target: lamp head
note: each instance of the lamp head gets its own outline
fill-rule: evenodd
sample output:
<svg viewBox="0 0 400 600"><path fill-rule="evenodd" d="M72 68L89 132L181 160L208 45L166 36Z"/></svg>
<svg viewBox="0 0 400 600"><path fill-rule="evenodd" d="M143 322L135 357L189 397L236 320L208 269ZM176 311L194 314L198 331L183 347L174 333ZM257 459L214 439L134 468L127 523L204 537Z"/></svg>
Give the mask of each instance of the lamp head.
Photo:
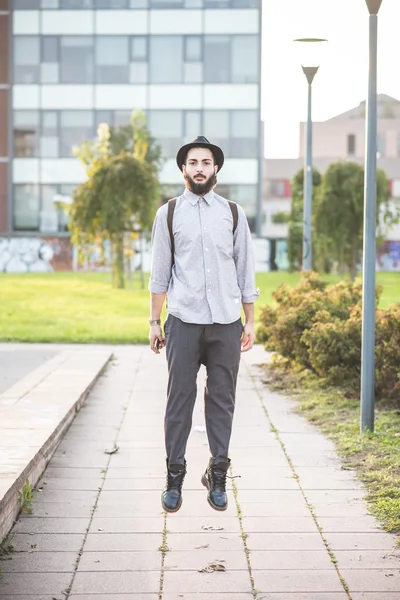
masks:
<svg viewBox="0 0 400 600"><path fill-rule="evenodd" d="M382 2L382 0L366 0L366 2L370 15L377 15L380 9Z"/></svg>

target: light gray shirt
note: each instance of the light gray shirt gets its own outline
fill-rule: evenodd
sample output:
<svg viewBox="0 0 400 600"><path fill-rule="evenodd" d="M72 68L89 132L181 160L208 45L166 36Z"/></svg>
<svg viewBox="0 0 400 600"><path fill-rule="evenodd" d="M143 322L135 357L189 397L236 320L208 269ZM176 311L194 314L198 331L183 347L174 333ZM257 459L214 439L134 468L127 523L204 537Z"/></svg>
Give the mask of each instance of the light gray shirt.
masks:
<svg viewBox="0 0 400 600"><path fill-rule="evenodd" d="M169 313L187 323L206 324L218 323L223 324L233 323L241 317L241 303L254 303L260 293L255 286L255 271L253 245L247 220L243 210L238 204L238 225L233 235L233 217L227 200L210 190L202 199L186 189L184 193L177 199L173 221L173 229L175 248L175 261L171 272L171 244L167 221L168 205L166 204L159 208L154 222L152 236L152 261L149 291L156 294L167 293L167 307Z"/></svg>

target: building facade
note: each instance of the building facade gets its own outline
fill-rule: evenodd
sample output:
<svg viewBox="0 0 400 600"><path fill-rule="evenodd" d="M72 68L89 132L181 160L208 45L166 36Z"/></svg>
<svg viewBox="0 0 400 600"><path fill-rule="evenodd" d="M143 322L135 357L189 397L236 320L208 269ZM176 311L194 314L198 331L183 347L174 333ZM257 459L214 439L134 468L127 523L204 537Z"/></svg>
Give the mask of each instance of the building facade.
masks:
<svg viewBox="0 0 400 600"><path fill-rule="evenodd" d="M291 213L291 182L296 173L304 167L305 155L305 141L306 123L300 123L300 136L299 159L265 159L263 167L263 212L262 235L270 241L272 259L275 259L277 268L285 268L288 264L285 256L288 225L281 222L280 215ZM365 139L365 120L366 102L361 102L359 106L345 113L323 122L313 122L313 164L321 173L325 172L332 163L342 161L350 161L364 164ZM400 199L400 101L382 94L378 98L378 115L377 166L384 170L389 180L394 203ZM388 270L400 270L400 224L385 229L383 221L383 229L385 233L386 241L381 253L385 255L382 260L378 257L377 268Z"/></svg>
<svg viewBox="0 0 400 600"><path fill-rule="evenodd" d="M243 205L252 230L259 233L261 212L261 172L262 156L260 108L261 0L0 0L0 233L4 238L37 237L65 250L68 236L66 217L55 207L54 198L57 194L71 196L75 187L85 179L84 168L73 155L73 147L95 136L99 124L103 122L116 126L128 124L132 109L142 109L146 114L150 131L159 140L167 160L161 174L163 198L173 197L183 189L182 176L175 163L177 148L199 135L204 135L224 149L226 162L219 178L218 192Z"/></svg>

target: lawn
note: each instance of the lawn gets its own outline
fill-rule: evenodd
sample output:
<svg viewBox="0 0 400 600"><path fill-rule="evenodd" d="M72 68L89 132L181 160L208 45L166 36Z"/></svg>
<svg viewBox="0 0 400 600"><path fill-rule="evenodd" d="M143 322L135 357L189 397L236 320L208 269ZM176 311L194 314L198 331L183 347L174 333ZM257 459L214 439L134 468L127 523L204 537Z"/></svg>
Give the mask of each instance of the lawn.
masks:
<svg viewBox="0 0 400 600"><path fill-rule="evenodd" d="M116 290L110 286L110 275L106 273L86 273L58 272L42 274L0 274L0 341L47 342L105 343L146 343L148 334L149 296L147 289L147 275L145 282L145 289L141 289L140 280L134 280L134 289ZM256 305L256 321L261 306L272 302L272 293L283 281L294 287L300 277L300 273L273 272L257 274L257 284L260 288L260 298ZM378 273L377 280L383 287L381 306L386 307L400 300L400 273ZM328 277L333 281L339 278Z"/></svg>

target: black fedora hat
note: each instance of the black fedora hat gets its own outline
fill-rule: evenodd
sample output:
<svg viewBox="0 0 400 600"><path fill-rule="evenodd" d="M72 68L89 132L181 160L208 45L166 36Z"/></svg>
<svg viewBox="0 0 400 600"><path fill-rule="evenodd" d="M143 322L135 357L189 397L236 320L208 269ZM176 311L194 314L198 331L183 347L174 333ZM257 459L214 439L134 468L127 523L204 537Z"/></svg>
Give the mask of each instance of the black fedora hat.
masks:
<svg viewBox="0 0 400 600"><path fill-rule="evenodd" d="M176 160L179 168L182 172L182 166L185 162L187 154L189 150L196 147L200 147L209 148L213 154L215 159L215 162L218 166L218 172L220 171L224 163L224 156L223 151L219 147L215 145L210 143L204 136L198 136L195 140L181 147L177 154Z"/></svg>

